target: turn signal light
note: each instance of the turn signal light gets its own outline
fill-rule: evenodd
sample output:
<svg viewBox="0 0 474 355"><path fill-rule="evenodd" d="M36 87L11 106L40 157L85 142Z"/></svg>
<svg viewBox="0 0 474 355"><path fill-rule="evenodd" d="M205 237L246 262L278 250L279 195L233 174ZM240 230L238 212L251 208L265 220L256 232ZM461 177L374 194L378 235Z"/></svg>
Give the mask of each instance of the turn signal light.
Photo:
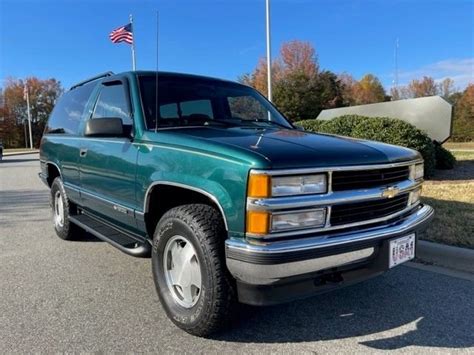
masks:
<svg viewBox="0 0 474 355"><path fill-rule="evenodd" d="M248 187L248 192L247 196L254 198L261 198L270 197L271 186L270 185L270 176L263 174L251 174L249 178Z"/></svg>
<svg viewBox="0 0 474 355"><path fill-rule="evenodd" d="M268 234L269 228L269 213L261 211L247 211L247 221L246 232L253 234Z"/></svg>

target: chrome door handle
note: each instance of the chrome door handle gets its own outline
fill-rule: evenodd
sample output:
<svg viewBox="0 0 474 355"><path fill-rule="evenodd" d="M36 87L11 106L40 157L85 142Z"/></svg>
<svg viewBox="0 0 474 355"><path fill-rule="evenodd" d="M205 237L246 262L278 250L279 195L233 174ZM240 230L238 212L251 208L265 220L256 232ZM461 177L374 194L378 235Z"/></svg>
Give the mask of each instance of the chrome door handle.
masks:
<svg viewBox="0 0 474 355"><path fill-rule="evenodd" d="M85 157L87 154L87 149L80 149L80 157Z"/></svg>

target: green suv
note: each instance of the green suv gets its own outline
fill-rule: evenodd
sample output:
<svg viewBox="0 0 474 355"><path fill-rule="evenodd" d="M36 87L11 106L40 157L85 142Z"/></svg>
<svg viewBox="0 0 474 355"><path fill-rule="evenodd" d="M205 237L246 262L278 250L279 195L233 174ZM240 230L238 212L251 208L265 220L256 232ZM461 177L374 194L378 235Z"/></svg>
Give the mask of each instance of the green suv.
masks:
<svg viewBox="0 0 474 355"><path fill-rule="evenodd" d="M355 283L379 274L415 256L417 235L433 216L433 209L419 202L423 173L423 162L418 152L402 147L330 135L306 133L291 124L276 108L254 89L234 82L192 75L138 71L118 74L106 73L77 84L61 97L49 118L40 148L41 178L50 188L54 227L58 236L63 239L77 238L82 229L109 243L127 254L138 257L150 257L157 293L168 316L179 327L192 334L205 336L221 328L229 319L238 302L254 305L270 305L305 297Z"/></svg>

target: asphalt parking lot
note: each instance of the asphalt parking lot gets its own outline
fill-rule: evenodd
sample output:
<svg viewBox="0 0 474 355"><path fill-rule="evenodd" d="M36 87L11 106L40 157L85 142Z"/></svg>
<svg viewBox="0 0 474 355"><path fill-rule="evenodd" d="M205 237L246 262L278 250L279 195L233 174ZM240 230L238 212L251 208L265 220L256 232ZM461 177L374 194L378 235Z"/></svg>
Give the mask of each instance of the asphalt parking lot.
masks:
<svg viewBox="0 0 474 355"><path fill-rule="evenodd" d="M47 189L37 177L39 163L37 154L5 157L0 166L0 353L107 352L167 352L328 353L379 352L386 349L407 352L474 351L474 281L401 265L378 278L328 294L324 294L308 300L266 308L247 308L231 330L208 339L193 337L176 328L166 317L157 299L151 275L150 260L130 257L87 234L77 241L63 241L56 237L51 223Z"/></svg>

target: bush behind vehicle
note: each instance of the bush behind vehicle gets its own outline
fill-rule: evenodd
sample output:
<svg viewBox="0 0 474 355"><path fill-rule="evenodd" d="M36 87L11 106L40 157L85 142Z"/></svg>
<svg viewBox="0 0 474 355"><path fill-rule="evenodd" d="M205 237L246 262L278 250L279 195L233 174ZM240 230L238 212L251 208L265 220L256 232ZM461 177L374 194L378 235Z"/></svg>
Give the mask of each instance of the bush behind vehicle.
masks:
<svg viewBox="0 0 474 355"><path fill-rule="evenodd" d="M317 120L305 120L295 123L310 132L316 132L340 135L363 139L373 140L391 144L404 146L419 151L423 157L425 165L425 177L432 176L435 168L442 169L451 169L455 163L455 159L453 155L440 145L435 143L429 138L427 134L408 123L398 119L383 117L370 117L355 115L345 115L327 121Z"/></svg>

